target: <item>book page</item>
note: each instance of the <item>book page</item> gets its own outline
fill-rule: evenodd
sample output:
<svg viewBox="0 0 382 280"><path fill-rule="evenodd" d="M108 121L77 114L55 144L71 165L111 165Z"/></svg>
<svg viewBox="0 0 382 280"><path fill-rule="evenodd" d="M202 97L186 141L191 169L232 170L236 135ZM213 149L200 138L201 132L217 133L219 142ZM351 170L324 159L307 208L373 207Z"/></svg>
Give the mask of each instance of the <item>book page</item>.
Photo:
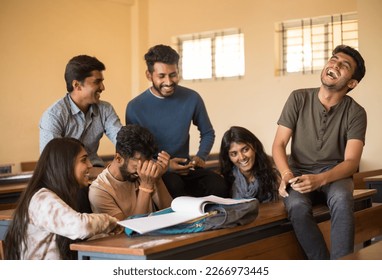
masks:
<svg viewBox="0 0 382 280"><path fill-rule="evenodd" d="M209 196L201 197L195 197L183 196L175 198L172 202L171 207L174 212L158 215L151 215L144 217L124 220L118 222L118 224L142 234L159 229L190 221L208 214L203 211L206 204L222 204L229 205L247 202L255 199L237 199L223 198L212 195Z"/></svg>
<svg viewBox="0 0 382 280"><path fill-rule="evenodd" d="M176 212L188 212L198 214L200 215L205 214L204 208L206 204L220 204L229 205L247 202L254 200L255 199L239 199L223 198L212 195L202 197L196 197L184 196L178 197L173 200L171 204L171 208Z"/></svg>
<svg viewBox="0 0 382 280"><path fill-rule="evenodd" d="M132 230L142 234L159 229L164 228L178 224L193 220L204 215L199 214L184 212L171 212L173 213L168 213L160 215L155 215L139 218L129 219L117 222L120 225L126 227Z"/></svg>

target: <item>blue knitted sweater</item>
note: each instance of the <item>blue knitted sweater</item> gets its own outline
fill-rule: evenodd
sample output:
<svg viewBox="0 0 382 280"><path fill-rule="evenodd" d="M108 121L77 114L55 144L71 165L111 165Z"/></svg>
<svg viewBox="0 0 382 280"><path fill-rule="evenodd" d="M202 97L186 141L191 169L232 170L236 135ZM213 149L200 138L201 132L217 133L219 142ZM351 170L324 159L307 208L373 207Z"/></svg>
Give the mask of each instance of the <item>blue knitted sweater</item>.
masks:
<svg viewBox="0 0 382 280"><path fill-rule="evenodd" d="M200 143L197 155L205 161L213 145L215 137L215 132L210 121L206 108L202 99L197 92L181 86L177 86L175 91L171 96L164 98L157 97L148 89L132 100L127 105L125 118L126 124L134 123L142 126L150 130L153 134L160 150L164 150L170 154L171 158L178 157L189 157L189 141L190 137L189 133L191 122L197 127L200 133Z"/></svg>

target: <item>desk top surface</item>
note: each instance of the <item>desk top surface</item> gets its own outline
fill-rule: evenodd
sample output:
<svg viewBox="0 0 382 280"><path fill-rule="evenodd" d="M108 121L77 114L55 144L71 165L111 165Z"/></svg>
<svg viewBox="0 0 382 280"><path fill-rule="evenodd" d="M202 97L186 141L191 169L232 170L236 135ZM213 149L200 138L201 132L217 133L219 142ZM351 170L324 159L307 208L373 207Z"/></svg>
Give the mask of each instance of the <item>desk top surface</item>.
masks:
<svg viewBox="0 0 382 280"><path fill-rule="evenodd" d="M20 193L24 191L24 190L27 186L29 181L33 174L33 172L21 172L23 173L13 174L1 174L0 179L0 195L3 194Z"/></svg>
<svg viewBox="0 0 382 280"><path fill-rule="evenodd" d="M10 184L0 185L0 194L18 193L20 193L26 189L28 183L26 182L24 183L14 183Z"/></svg>
<svg viewBox="0 0 382 280"><path fill-rule="evenodd" d="M3 182L18 180L23 180L27 181L32 177L33 173L32 171L26 171L28 172L12 173L0 174L0 181Z"/></svg>
<svg viewBox="0 0 382 280"><path fill-rule="evenodd" d="M151 236L145 236L127 237L124 233L113 236L71 244L70 248L73 250L82 251L97 252L117 254L124 254L142 256L153 254L178 247L192 244L198 242L234 233L272 224L273 223L283 223L288 220L283 201L276 202L260 204L259 214L255 221L249 224L232 228L188 234ZM370 197L377 191L373 189L363 189L361 190L354 190L354 196L355 200Z"/></svg>
<svg viewBox="0 0 382 280"><path fill-rule="evenodd" d="M0 210L0 220L11 220L12 218L13 213L15 209L7 209L5 210Z"/></svg>
<svg viewBox="0 0 382 280"><path fill-rule="evenodd" d="M353 192L353 196L355 200L362 199L364 198L369 197L377 193L377 190L375 189L355 189Z"/></svg>
<svg viewBox="0 0 382 280"><path fill-rule="evenodd" d="M366 182L373 182L380 181L378 182L382 181L382 175L378 175L376 176L372 176L363 178L363 181Z"/></svg>

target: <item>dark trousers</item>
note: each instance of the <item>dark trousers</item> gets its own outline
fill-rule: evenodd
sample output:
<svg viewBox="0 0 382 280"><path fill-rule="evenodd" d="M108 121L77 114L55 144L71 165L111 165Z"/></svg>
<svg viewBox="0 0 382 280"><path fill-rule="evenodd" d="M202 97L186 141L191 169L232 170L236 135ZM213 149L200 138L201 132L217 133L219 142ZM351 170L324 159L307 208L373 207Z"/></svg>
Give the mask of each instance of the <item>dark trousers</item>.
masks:
<svg viewBox="0 0 382 280"><path fill-rule="evenodd" d="M352 193L353 191L353 183L351 178L342 179L321 187L320 189L310 193L304 194L291 190L288 197L284 199L285 204L289 217L291 221L297 238L309 259L337 259L348 254L353 252L354 244L354 215L353 210L354 202ZM322 234L317 225L312 213L312 201L316 195L323 195L330 210L331 218L331 246L330 255Z"/></svg>
<svg viewBox="0 0 382 280"><path fill-rule="evenodd" d="M229 196L229 192L224 180L220 175L208 169L199 168L191 171L186 175L180 175L176 173L169 171L164 174L162 178L169 192L173 198L180 196L190 196L199 197L211 195L215 195L224 198Z"/></svg>

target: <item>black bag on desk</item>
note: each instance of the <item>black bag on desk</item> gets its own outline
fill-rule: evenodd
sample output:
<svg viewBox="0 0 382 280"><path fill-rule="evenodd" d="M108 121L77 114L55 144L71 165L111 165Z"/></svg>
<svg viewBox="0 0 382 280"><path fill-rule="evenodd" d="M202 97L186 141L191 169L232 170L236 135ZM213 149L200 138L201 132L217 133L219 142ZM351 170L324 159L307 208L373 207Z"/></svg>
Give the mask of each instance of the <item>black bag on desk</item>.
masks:
<svg viewBox="0 0 382 280"><path fill-rule="evenodd" d="M144 233L146 235L158 235L179 234L200 232L217 229L229 228L250 223L254 221L258 215L259 203L258 199L254 199L245 203L229 204L231 205L214 203L210 204L207 204L204 209L207 214L199 218L186 222ZM136 215L129 218L137 218L155 215L162 215L174 212L171 208L167 208L150 214L142 215ZM125 228L125 233L129 236L140 235L140 234L128 228Z"/></svg>

